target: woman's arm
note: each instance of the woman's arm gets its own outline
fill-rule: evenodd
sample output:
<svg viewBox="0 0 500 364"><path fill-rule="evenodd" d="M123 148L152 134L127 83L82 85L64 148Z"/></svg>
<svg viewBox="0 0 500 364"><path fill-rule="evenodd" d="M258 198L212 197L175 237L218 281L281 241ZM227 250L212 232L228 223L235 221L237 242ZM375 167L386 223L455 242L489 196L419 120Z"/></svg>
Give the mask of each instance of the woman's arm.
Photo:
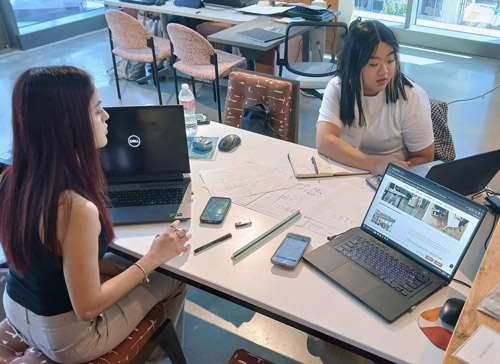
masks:
<svg viewBox="0 0 500 364"><path fill-rule="evenodd" d="M393 163L401 166L405 168L409 168L409 162L401 161L392 157L382 157L369 155L362 152L352 146L340 138L340 129L338 126L328 122L318 122L317 126L316 141L316 145L318 152L338 162L346 165L368 170L374 174L383 175L388 164Z"/></svg>
<svg viewBox="0 0 500 364"><path fill-rule="evenodd" d="M65 231L64 236L60 239L62 248L63 268L66 282L73 307L77 315L83 320L91 320L111 306L144 280L144 272L138 266L132 266L101 285L98 257L98 238L101 228L98 211L95 205L77 194L73 193L71 211L66 226L58 222L58 231ZM180 240L176 234L164 233L153 241L150 251L142 258L138 262L148 274L168 260L186 251L190 247L184 245L191 235L189 234ZM64 216L62 204L58 216Z"/></svg>
<svg viewBox="0 0 500 364"><path fill-rule="evenodd" d="M409 161L411 167L422 164L434 161L434 143L432 143L432 144L425 148L419 151L413 152L409 152L409 156L408 163Z"/></svg>

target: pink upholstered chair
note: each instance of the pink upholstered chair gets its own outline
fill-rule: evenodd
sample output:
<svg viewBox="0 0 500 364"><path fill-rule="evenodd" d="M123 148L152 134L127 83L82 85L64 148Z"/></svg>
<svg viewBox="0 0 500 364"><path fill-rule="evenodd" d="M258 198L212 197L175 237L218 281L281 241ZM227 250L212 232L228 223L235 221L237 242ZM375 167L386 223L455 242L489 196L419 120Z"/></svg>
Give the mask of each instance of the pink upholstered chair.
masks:
<svg viewBox="0 0 500 364"><path fill-rule="evenodd" d="M228 88L225 106L223 124L230 125L236 127L241 127L241 118L243 114L243 109L247 106L261 103L266 105L269 109L273 128L282 140L297 143L298 133L299 89L299 82L265 74L243 70L233 71L229 76Z"/></svg>
<svg viewBox="0 0 500 364"><path fill-rule="evenodd" d="M235 68L246 68L246 59L220 50L215 50L209 42L196 32L189 28L179 24L172 23L167 25L167 30L171 44L172 61L177 100L178 103L178 90L176 70L180 71L187 75L191 76L194 91L194 77L211 80L214 90L214 99L218 104L218 112L219 122L222 122L219 83L219 78L228 76L231 71Z"/></svg>
<svg viewBox="0 0 500 364"><path fill-rule="evenodd" d="M130 335L113 350L101 357L87 364L136 364L145 363L153 351L156 345L163 345L169 356L172 363L185 364L186 362L183 353L172 324L170 320L166 319L164 310L160 305L156 305L138 325ZM5 318L0 324L0 363L5 364L57 364L46 356L37 348L31 347L23 341L22 341L8 321Z"/></svg>
<svg viewBox="0 0 500 364"><path fill-rule="evenodd" d="M115 54L129 60L150 63L152 67L153 76L153 80L158 92L159 104L162 105L161 91L157 67L157 61L163 60L170 57L170 42L165 38L151 36L145 26L140 23L133 17L123 12L110 9L105 14L109 29L110 44L117 90L118 98L121 99L121 95L117 71ZM117 44L116 48L113 43Z"/></svg>

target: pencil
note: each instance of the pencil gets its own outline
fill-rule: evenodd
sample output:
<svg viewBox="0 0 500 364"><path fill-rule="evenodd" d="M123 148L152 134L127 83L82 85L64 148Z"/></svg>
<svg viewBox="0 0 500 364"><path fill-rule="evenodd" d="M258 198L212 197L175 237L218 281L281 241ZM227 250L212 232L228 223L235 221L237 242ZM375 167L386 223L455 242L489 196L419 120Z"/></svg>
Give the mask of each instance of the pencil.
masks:
<svg viewBox="0 0 500 364"><path fill-rule="evenodd" d="M193 251L195 254L200 252L210 247L228 239L232 237L232 233L228 233L206 244L201 246L202 247L197 248Z"/></svg>

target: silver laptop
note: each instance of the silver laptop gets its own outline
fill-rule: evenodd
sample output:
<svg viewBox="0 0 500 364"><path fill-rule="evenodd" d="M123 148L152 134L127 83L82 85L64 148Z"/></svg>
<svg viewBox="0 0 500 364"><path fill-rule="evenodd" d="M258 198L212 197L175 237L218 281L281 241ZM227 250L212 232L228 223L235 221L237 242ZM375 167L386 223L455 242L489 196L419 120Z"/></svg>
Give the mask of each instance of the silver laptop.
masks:
<svg viewBox="0 0 500 364"><path fill-rule="evenodd" d="M149 223L191 218L191 180L189 176L190 170L183 109L181 105L158 106L109 107L104 109L109 113L108 128L108 144L100 150L101 162L108 184L108 194L110 201L108 208L112 220L115 225L122 224Z"/></svg>
<svg viewBox="0 0 500 364"><path fill-rule="evenodd" d="M387 321L392 322L439 289L451 282L487 211L487 208L457 193L395 165L390 164L372 201L361 227L351 229L329 242L305 255L305 260Z"/></svg>

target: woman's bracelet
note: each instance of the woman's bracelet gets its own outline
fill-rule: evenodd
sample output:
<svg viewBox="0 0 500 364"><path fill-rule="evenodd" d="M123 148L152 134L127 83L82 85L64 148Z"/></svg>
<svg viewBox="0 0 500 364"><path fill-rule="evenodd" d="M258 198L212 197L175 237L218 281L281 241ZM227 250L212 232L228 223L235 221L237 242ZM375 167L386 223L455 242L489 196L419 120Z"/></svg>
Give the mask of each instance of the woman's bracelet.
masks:
<svg viewBox="0 0 500 364"><path fill-rule="evenodd" d="M141 283L145 282L149 283L149 279L148 275L147 275L145 270L140 264L136 263L132 264L136 266L142 271L143 275L144 273L144 278L141 282Z"/></svg>

